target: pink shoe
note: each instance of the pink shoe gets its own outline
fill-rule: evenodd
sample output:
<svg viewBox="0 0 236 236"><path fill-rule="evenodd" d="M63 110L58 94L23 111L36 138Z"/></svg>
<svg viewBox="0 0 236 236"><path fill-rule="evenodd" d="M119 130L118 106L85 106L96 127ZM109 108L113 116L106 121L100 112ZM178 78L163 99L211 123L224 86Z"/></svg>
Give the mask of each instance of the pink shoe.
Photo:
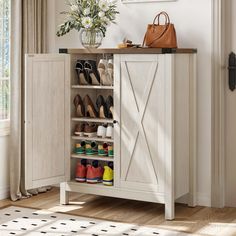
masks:
<svg viewBox="0 0 236 236"><path fill-rule="evenodd" d="M93 164L91 165L87 165L87 172L86 179L87 183L97 183L102 182L103 172L103 168L99 166L98 165L98 161L93 161Z"/></svg>
<svg viewBox="0 0 236 236"><path fill-rule="evenodd" d="M84 159L82 159L81 162L78 162L76 168L76 175L75 180L79 182L86 182L87 167L86 166L87 162L86 164L87 161Z"/></svg>

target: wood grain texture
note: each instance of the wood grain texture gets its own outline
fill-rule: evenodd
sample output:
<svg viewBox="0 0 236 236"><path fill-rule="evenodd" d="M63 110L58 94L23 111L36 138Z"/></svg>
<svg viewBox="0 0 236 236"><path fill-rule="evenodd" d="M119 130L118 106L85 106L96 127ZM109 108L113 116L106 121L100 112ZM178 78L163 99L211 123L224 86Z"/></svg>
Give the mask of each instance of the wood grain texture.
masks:
<svg viewBox="0 0 236 236"><path fill-rule="evenodd" d="M189 193L189 176L190 168L189 160L192 154L190 151L190 141L191 137L190 133L193 128L190 125L191 119L194 119L194 117L190 117L190 113L192 116L192 103L190 106L190 95L195 92L195 87L190 89L190 81L193 74L191 71L190 63L189 61L193 54L186 55L180 54L174 55L174 60L173 64L175 73L175 78L171 80L174 81L174 93L173 97L174 101L174 120L175 128L174 133L175 151L174 155L175 161L175 176L174 180L176 185L175 194L176 198L180 197L185 193Z"/></svg>
<svg viewBox="0 0 236 236"><path fill-rule="evenodd" d="M163 49L157 48L126 48L122 49L114 48L108 48L90 49L84 49L80 48L82 49L65 49L66 52L70 54L113 54L161 54L163 53ZM179 53L183 54L184 53L196 53L197 51L197 49L189 48L179 48L175 49L171 49L172 51L170 52L179 54Z"/></svg>
<svg viewBox="0 0 236 236"><path fill-rule="evenodd" d="M30 55L26 57L27 63L26 90L26 164L26 185L27 189L34 188L51 184L55 184L65 180L65 165L66 167L65 159L66 153L69 156L67 140L69 140L68 129L68 122L70 121L68 109L69 101L70 85L68 84L70 72L67 68L69 68L69 55L61 55L41 54L39 55Z"/></svg>
<svg viewBox="0 0 236 236"><path fill-rule="evenodd" d="M165 162L164 166L165 170L164 184L165 204L165 218L172 221L175 217L175 206L174 202L175 198L175 190L177 186L175 183L175 174L176 172L175 167L175 163L177 162L175 154L175 113L175 96L174 96L176 92L174 87L176 82L175 74L174 69L175 71L174 62L174 57L170 55L165 55L165 78L166 82L164 87L165 91L165 122L164 130Z"/></svg>
<svg viewBox="0 0 236 236"><path fill-rule="evenodd" d="M164 158L163 153L163 136L161 133L161 126L164 119L165 111L165 103L162 83L165 77L161 75L164 69L162 61L163 57L160 58L156 55L121 55L121 105L121 152L120 156L121 166L121 187L146 191L160 192L164 192L162 181L164 167L162 158Z"/></svg>
<svg viewBox="0 0 236 236"><path fill-rule="evenodd" d="M63 96L65 87L64 84L64 61L55 62L51 61L51 62L46 61L44 62L35 62L33 66L34 70L33 82L33 95L32 99L33 103L32 105L33 109L32 125L33 133L33 147L32 145L33 153L33 179L36 180L53 176L64 175L64 161L65 123L64 116L65 114L64 109L65 97Z"/></svg>
<svg viewBox="0 0 236 236"><path fill-rule="evenodd" d="M225 208L221 209L201 207L190 208L182 204L176 204L176 216L174 221L165 221L164 216L164 205L123 199L105 197L101 197L93 195L70 193L70 205L66 206L60 206L59 201L59 188L53 188L52 190L46 193L37 195L30 198L15 202L8 200L4 200L0 201L0 207L11 205L52 210L53 211L61 211L66 213L88 217L100 218L106 220L111 220L129 223L139 224L184 232L193 233L193 235L226 236L231 236L236 235L235 221L236 217L236 208Z"/></svg>
<svg viewBox="0 0 236 236"><path fill-rule="evenodd" d="M121 110L120 107L121 103L120 98L121 97L120 80L121 73L120 70L120 55L114 55L114 88L115 88L113 93L114 105L114 118L117 122L114 126L114 148L115 152L114 165L116 169L114 173L114 186L118 188L119 186L120 188L120 175L121 169L120 162L120 158L115 158L117 157L115 156L120 157L120 151L121 136L120 121L121 113L120 115Z"/></svg>
<svg viewBox="0 0 236 236"><path fill-rule="evenodd" d="M197 58L196 53L195 55L191 55L189 59L190 61L190 70L189 91L189 99L190 109L189 114L190 118L189 122L189 126L190 134L189 132L190 139L189 154L190 158L189 173L189 179L190 177L189 184L190 191L189 198L189 206L193 206L192 207L196 206L197 202L196 196L197 194L197 141Z"/></svg>

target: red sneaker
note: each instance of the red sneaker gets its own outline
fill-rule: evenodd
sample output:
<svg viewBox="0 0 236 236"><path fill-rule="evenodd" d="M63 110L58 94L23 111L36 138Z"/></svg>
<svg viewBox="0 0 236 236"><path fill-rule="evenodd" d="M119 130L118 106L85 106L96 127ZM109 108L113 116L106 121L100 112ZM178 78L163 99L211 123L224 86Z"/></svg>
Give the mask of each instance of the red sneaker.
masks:
<svg viewBox="0 0 236 236"><path fill-rule="evenodd" d="M86 180L87 169L86 164L86 160L84 159L82 159L81 162L78 162L76 168L76 175L75 180L79 182L85 182Z"/></svg>
<svg viewBox="0 0 236 236"><path fill-rule="evenodd" d="M102 182L103 170L103 168L99 166L89 165L87 167L87 172L86 179L87 183L97 183Z"/></svg>

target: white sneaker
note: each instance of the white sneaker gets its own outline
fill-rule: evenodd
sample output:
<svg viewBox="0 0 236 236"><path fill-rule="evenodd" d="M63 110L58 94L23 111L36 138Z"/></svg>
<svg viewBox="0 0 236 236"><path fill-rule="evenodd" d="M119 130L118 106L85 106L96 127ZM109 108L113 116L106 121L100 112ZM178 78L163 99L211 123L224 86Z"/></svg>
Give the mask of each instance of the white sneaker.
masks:
<svg viewBox="0 0 236 236"><path fill-rule="evenodd" d="M109 125L106 130L106 137L111 138L113 138L114 134L113 135L114 131L113 126L111 125Z"/></svg>
<svg viewBox="0 0 236 236"><path fill-rule="evenodd" d="M97 136L100 137L105 138L106 136L107 128L101 125L99 126L98 127L97 132Z"/></svg>

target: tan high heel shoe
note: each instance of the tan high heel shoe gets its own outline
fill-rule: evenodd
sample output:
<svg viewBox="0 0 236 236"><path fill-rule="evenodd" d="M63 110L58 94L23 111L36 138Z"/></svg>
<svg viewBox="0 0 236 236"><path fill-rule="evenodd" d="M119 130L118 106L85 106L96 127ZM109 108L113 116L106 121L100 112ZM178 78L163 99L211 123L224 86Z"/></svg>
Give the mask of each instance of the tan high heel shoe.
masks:
<svg viewBox="0 0 236 236"><path fill-rule="evenodd" d="M107 86L111 86L112 84L112 80L110 78L108 70L108 64L107 60L103 59L101 59L98 65L98 71L100 75L101 83L103 85ZM110 67L111 69L111 64ZM113 65L112 66L113 68Z"/></svg>
<svg viewBox="0 0 236 236"><path fill-rule="evenodd" d="M113 85L114 77L113 62L113 60L111 59L108 60L107 70L108 76L110 78L108 78L110 85Z"/></svg>
<svg viewBox="0 0 236 236"><path fill-rule="evenodd" d="M101 59L99 62L98 66L98 70L100 77L101 84L104 85L104 81L106 81L106 73L107 61L105 59Z"/></svg>
<svg viewBox="0 0 236 236"><path fill-rule="evenodd" d="M88 95L86 95L83 100L84 105L85 109L85 116L91 117L92 118L96 118L98 117L98 113L95 108L91 99Z"/></svg>

